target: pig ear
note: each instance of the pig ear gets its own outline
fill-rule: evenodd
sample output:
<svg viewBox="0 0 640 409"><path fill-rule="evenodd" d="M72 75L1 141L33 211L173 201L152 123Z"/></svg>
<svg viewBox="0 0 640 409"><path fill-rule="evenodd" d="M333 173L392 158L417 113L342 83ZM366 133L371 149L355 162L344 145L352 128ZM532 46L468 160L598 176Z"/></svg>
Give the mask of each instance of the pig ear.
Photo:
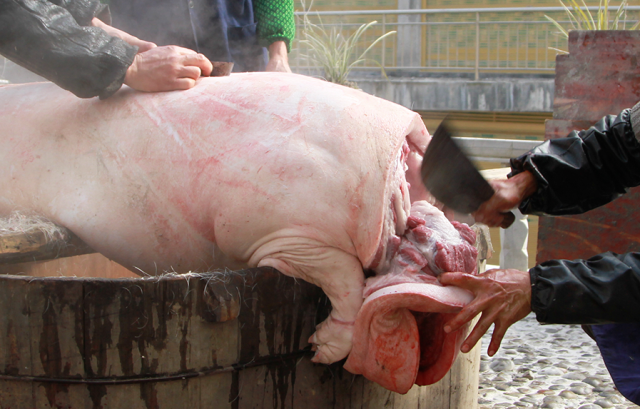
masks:
<svg viewBox="0 0 640 409"><path fill-rule="evenodd" d="M353 348L345 364L344 368L355 374L360 374L388 389L402 394L407 393L414 383L418 373L420 356L420 342L418 328L413 314L407 308L391 309L382 314L373 313L367 323L368 328L364 331L358 329L358 321L356 321L356 331ZM366 336L363 332L367 332Z"/></svg>
<svg viewBox="0 0 640 409"><path fill-rule="evenodd" d="M433 342L430 349L421 344L421 353L426 361L433 361L421 367L415 381L416 384L421 386L434 384L444 377L451 368L455 361L463 341L465 340L468 332L469 324L468 323L458 330L451 333L445 334L443 330L444 326L455 314L437 314L431 325L422 327L422 330L429 335Z"/></svg>

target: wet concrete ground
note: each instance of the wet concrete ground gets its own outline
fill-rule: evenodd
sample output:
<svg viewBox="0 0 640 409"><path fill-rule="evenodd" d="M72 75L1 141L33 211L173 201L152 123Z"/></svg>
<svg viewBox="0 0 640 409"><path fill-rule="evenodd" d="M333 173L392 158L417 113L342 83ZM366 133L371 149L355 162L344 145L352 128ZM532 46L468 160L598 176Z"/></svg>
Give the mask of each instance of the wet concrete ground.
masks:
<svg viewBox="0 0 640 409"><path fill-rule="evenodd" d="M586 335L579 325L541 325L537 323L534 313L510 327L497 354L491 358L485 353L490 341L490 332L483 337L482 346L478 409L506 408L595 409L608 408L623 409L640 407L625 399L616 389L608 373L594 341Z"/></svg>

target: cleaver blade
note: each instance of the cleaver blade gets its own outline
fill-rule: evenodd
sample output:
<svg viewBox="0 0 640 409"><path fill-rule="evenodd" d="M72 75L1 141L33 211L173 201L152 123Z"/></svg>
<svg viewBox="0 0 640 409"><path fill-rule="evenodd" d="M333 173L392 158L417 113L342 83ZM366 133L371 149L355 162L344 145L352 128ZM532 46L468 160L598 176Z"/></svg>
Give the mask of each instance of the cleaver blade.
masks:
<svg viewBox="0 0 640 409"><path fill-rule="evenodd" d="M447 207L461 214L469 214L475 212L481 204L489 200L495 192L492 186L487 182L467 156L452 138L446 118L437 128L426 150L421 167L422 180L426 187L433 196ZM514 215L510 212L505 214L504 229L514 221Z"/></svg>

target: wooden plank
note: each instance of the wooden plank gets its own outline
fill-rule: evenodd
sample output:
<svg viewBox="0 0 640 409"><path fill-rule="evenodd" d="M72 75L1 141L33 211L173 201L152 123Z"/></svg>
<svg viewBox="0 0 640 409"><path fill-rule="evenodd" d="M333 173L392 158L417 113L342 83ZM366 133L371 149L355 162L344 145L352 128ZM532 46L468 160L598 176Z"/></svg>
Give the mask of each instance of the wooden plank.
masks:
<svg viewBox="0 0 640 409"><path fill-rule="evenodd" d="M93 385L41 382L9 382L16 388L5 391L0 386L0 402L16 402L18 407L95 407L170 408L179 407L235 409L250 408L352 409L365 407L391 409L426 407L433 409L448 409L448 406L434 406L435 398L425 388L415 387L406 395L395 394L360 376L354 376L343 369L340 363L327 366L310 363L307 340L318 323L326 317L330 306L321 290L313 285L287 277L271 269L255 269L221 276L190 275L160 278L107 280L91 279L0 277L0 305L11 311L23 300L24 306L16 319L25 332L21 337L28 341L21 344L0 332L0 347L16 351L17 358L0 354L5 363L17 359L16 367L27 357L25 374L53 378L69 377L89 381L145 375L158 381L111 385ZM157 377L218 369L221 373L167 381ZM442 398L448 397L450 385L444 382L435 387Z"/></svg>
<svg viewBox="0 0 640 409"><path fill-rule="evenodd" d="M0 316L0 324L2 329L0 339L0 367L3 373L14 375L33 375L31 346L28 341L31 337L31 321L30 317L32 313L26 296L29 292L29 281L23 278L7 276L3 278L0 288L0 309L4 312Z"/></svg>
<svg viewBox="0 0 640 409"><path fill-rule="evenodd" d="M477 407L479 378L479 368L481 352L481 342L478 342L474 348L466 354L460 353L449 372L450 375L449 380L450 387L449 394L450 398L449 409L474 409ZM471 329L475 325L477 319L472 322Z"/></svg>
<svg viewBox="0 0 640 409"><path fill-rule="evenodd" d="M0 310L4 312L0 316L0 325L2 329L0 339L0 366L3 374L16 375L32 375L32 363L31 344L27 341L31 338L30 312L25 294L28 294L29 281L18 277L6 277L0 286ZM35 407L35 384L26 382L2 380L0 384L0 407L17 408L22 406Z"/></svg>
<svg viewBox="0 0 640 409"><path fill-rule="evenodd" d="M138 278L141 276L110 260L98 253L81 255L31 262L11 264L0 264L0 274L6 274L32 276L39 277L59 277L63 276L70 277L123 278Z"/></svg>
<svg viewBox="0 0 640 409"><path fill-rule="evenodd" d="M194 409L233 409L235 403L230 393L233 381L234 374L230 373L216 375L190 379L188 384L184 387L189 393L189 398L188 402L192 403ZM184 406L180 401L172 407L179 407Z"/></svg>
<svg viewBox="0 0 640 409"><path fill-rule="evenodd" d="M31 349L32 367L32 375L50 379L81 378L84 374L84 365L82 351L82 339L80 332L82 321L82 305L83 293L82 282L66 278L44 279L35 278L30 280L26 295L28 304L30 332L28 340ZM88 407L88 394L80 394L70 393L69 385L62 383L54 383L44 382L36 390L36 407Z"/></svg>
<svg viewBox="0 0 640 409"><path fill-rule="evenodd" d="M109 386L99 385L72 385L71 388L74 388L76 394L86 393L91 396L90 405L85 407L92 408L106 408L147 409L152 408L156 409L162 407L163 402L158 398L156 390L164 385L153 384L149 385L145 384L127 384L125 385ZM175 408L182 407L185 401L181 401L181 405L174 405ZM173 399L167 402L174 403L178 400Z"/></svg>
<svg viewBox="0 0 640 409"><path fill-rule="evenodd" d="M211 276L184 278L180 276L166 281L165 293L163 297L165 301L165 316L168 334L176 334L166 340L167 350L166 354L173 354L181 360L174 370L183 371L200 371L209 368L230 366L238 362L239 324L237 318L241 310L242 302L237 288L244 286L242 278L235 274L225 274L216 279Z"/></svg>
<svg viewBox="0 0 640 409"><path fill-rule="evenodd" d="M30 229L26 231L15 232L3 230L0 230L0 264L18 263L57 258L96 252L92 249L70 231L64 228L57 227L53 235L45 231L38 229Z"/></svg>
<svg viewBox="0 0 640 409"><path fill-rule="evenodd" d="M34 383L18 381L2 380L0 383L0 409L18 409L23 408L27 409L37 408L35 401L35 390L38 386Z"/></svg>

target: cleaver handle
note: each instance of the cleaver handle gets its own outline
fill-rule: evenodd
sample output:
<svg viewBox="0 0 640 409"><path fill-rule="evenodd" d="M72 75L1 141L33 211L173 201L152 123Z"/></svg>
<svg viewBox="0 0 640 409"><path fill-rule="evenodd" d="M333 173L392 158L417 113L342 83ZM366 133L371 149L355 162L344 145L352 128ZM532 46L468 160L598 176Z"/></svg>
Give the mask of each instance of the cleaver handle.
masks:
<svg viewBox="0 0 640 409"><path fill-rule="evenodd" d="M501 228L505 229L512 225L515 220L515 216L512 212L508 211L510 212L503 213L504 216L502 221L500 225Z"/></svg>

